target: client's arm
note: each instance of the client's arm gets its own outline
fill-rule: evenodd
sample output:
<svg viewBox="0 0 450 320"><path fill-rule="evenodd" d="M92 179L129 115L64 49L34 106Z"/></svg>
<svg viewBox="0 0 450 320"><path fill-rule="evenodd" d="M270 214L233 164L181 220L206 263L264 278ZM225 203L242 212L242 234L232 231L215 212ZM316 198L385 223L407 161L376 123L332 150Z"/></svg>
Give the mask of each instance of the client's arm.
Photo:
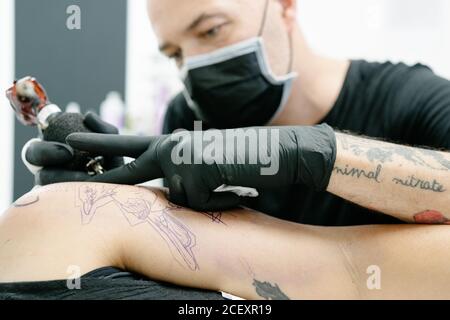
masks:
<svg viewBox="0 0 450 320"><path fill-rule="evenodd" d="M125 256L129 268L156 278L183 285L224 291L249 299L431 299L450 298L450 253L447 248L450 241L450 228L446 226L420 226L416 225L337 228L314 227L286 222L247 209L221 213L200 214L191 210L171 206L160 192L151 192L145 195L151 199L155 196L156 211L163 209L166 215L162 220L173 226L170 232L178 235L175 239L166 237L165 231L155 229L158 237L154 238L149 236L147 227L141 226L128 235ZM153 245L152 254L143 254ZM167 254L167 245L171 250L171 255Z"/></svg>
<svg viewBox="0 0 450 320"><path fill-rule="evenodd" d="M161 191L141 188L99 184L77 183L49 186L30 194L16 202L16 207L3 217L0 227L0 278L10 273L13 280L47 280L59 278L70 264L80 265L85 270L110 265L141 273L152 278L182 285L225 291L246 298L264 299L371 298L450 298L450 254L447 249L450 237L450 228L443 226L412 226L337 228L310 227L286 222L244 209L223 213L199 213L170 204ZM366 271L382 271L377 275L382 290L368 290L367 281L373 279Z"/></svg>

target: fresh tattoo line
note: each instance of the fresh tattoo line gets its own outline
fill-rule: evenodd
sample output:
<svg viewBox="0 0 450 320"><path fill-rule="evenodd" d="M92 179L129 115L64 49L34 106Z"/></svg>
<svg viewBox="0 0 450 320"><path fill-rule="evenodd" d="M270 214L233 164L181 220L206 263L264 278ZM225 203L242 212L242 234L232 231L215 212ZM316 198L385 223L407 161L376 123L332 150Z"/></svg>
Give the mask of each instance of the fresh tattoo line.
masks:
<svg viewBox="0 0 450 320"><path fill-rule="evenodd" d="M351 167L348 165L344 166L346 167L342 167L336 166L333 171L340 175L346 176L355 177L358 179L363 178L376 181L377 183L381 183L380 179L380 175L382 171L382 165L378 165L376 169L371 171L357 168Z"/></svg>
<svg viewBox="0 0 450 320"><path fill-rule="evenodd" d="M222 219L222 212L198 212L201 214L209 218L214 223L226 225L226 224Z"/></svg>
<svg viewBox="0 0 450 320"><path fill-rule="evenodd" d="M444 152L398 145L370 138L353 136L348 134L338 134L337 138L341 143L343 149L351 152L357 156L364 156L371 162L377 162L386 163L394 161L394 156L398 156L408 161L417 166L425 167L433 170L444 171L450 171L450 153L447 158Z"/></svg>
<svg viewBox="0 0 450 320"><path fill-rule="evenodd" d="M435 180L431 181L424 180L416 178L413 174L412 176L408 176L406 179L402 178L393 178L393 182L394 182L399 185L416 189L420 189L434 192L438 193L442 193L446 191L446 190L442 184Z"/></svg>
<svg viewBox="0 0 450 320"><path fill-rule="evenodd" d="M433 210L427 210L422 212L415 215L414 216L414 222L417 224L435 224L446 225L450 225L450 220L444 216L441 212Z"/></svg>
<svg viewBox="0 0 450 320"><path fill-rule="evenodd" d="M150 225L154 229L177 254L173 254L173 250L171 252L175 259L181 264L180 257L188 268L194 271L200 269L193 250L196 245L196 236L186 225L171 215L171 212L180 210L180 207L174 206L167 201L164 206L157 203L158 197L154 192L146 191L144 198L141 192L135 192L135 197L128 198L124 200L119 199L119 186L114 187L101 185L91 185L83 185L78 188L77 205L80 208L82 224L86 225L90 223L99 209L113 202L121 211L123 215L132 227L145 223Z"/></svg>
<svg viewBox="0 0 450 320"><path fill-rule="evenodd" d="M222 219L222 217L223 213L221 212L203 211L205 212L198 211L197 213L198 213L210 219L213 223L222 224L226 226L227 225ZM186 209L173 203L169 201L168 200L169 205L173 208L173 210L177 209L181 210L185 210ZM170 198L169 190L165 188L160 191L165 195L166 199ZM233 214L229 214L229 215L234 216Z"/></svg>

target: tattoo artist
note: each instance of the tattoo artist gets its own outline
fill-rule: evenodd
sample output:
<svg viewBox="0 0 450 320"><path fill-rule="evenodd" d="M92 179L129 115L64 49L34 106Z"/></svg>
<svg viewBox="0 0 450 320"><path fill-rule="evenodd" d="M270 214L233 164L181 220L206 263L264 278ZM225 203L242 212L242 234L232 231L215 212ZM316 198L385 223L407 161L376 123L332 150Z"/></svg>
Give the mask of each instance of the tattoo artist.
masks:
<svg viewBox="0 0 450 320"><path fill-rule="evenodd" d="M287 220L309 224L331 226L409 222L444 224L450 220L450 153L445 151L450 149L450 82L436 75L427 66L369 62L362 60L336 60L321 56L309 47L296 18L297 0L262 0L248 1L226 0L148 0L149 15L163 53L176 60L184 77L185 91L171 101L165 120L163 136L145 138L95 134L73 134L68 142L74 148L111 155L135 157L136 161L95 177L91 181L134 184L165 176L173 202L200 210L223 210L241 204ZM204 129L223 129L278 126L279 132L279 172L273 176L260 175L261 165L204 164L176 165L170 159L174 144L168 135L180 128L192 131L181 136L181 143L195 143L194 124L198 120L203 121ZM24 150L27 162L42 168L37 174L37 180L44 184L73 178L73 173L65 173L54 166L71 160L70 147L35 141ZM212 192L222 185L255 188L260 195L254 198L240 197L232 192ZM59 161L53 157L50 168L45 153L60 154ZM259 150L270 146L258 145ZM247 150L238 150L244 156Z"/></svg>

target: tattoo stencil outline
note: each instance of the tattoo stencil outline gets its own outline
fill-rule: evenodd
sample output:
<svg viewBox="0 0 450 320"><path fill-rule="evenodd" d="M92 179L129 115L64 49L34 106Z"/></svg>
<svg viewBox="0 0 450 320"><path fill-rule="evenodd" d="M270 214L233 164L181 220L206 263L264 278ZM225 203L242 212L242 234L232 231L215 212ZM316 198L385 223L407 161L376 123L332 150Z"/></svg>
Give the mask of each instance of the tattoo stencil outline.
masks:
<svg viewBox="0 0 450 320"><path fill-rule="evenodd" d="M165 206L158 208L155 203L158 197L155 193L149 192L146 196L151 195L151 200L143 199L141 194L137 193L136 198L129 198L125 201L121 201L118 196L118 186L113 187L100 185L96 186L92 185L83 185L77 189L77 200L76 205L80 208L82 224L85 225L90 223L99 209L113 202L120 209L123 215L132 227L145 223L149 224L165 241L168 245L176 261L181 264L180 257L188 268L194 271L200 269L193 250L196 245L196 236L187 226L170 214L171 210L178 209L169 203ZM173 248L179 254L173 254Z"/></svg>

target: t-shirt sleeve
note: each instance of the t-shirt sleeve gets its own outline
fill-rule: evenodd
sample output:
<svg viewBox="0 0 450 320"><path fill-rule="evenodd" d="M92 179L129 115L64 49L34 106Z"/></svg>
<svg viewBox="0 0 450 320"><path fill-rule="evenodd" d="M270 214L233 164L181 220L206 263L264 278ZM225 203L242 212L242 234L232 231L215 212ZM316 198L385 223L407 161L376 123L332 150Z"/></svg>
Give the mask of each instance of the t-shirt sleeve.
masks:
<svg viewBox="0 0 450 320"><path fill-rule="evenodd" d="M401 66L398 71L393 73L393 81L390 92L391 99L387 105L390 125L393 135L418 146L423 146L432 147L440 149L450 150L450 81L438 76L431 69L419 64L412 67Z"/></svg>

